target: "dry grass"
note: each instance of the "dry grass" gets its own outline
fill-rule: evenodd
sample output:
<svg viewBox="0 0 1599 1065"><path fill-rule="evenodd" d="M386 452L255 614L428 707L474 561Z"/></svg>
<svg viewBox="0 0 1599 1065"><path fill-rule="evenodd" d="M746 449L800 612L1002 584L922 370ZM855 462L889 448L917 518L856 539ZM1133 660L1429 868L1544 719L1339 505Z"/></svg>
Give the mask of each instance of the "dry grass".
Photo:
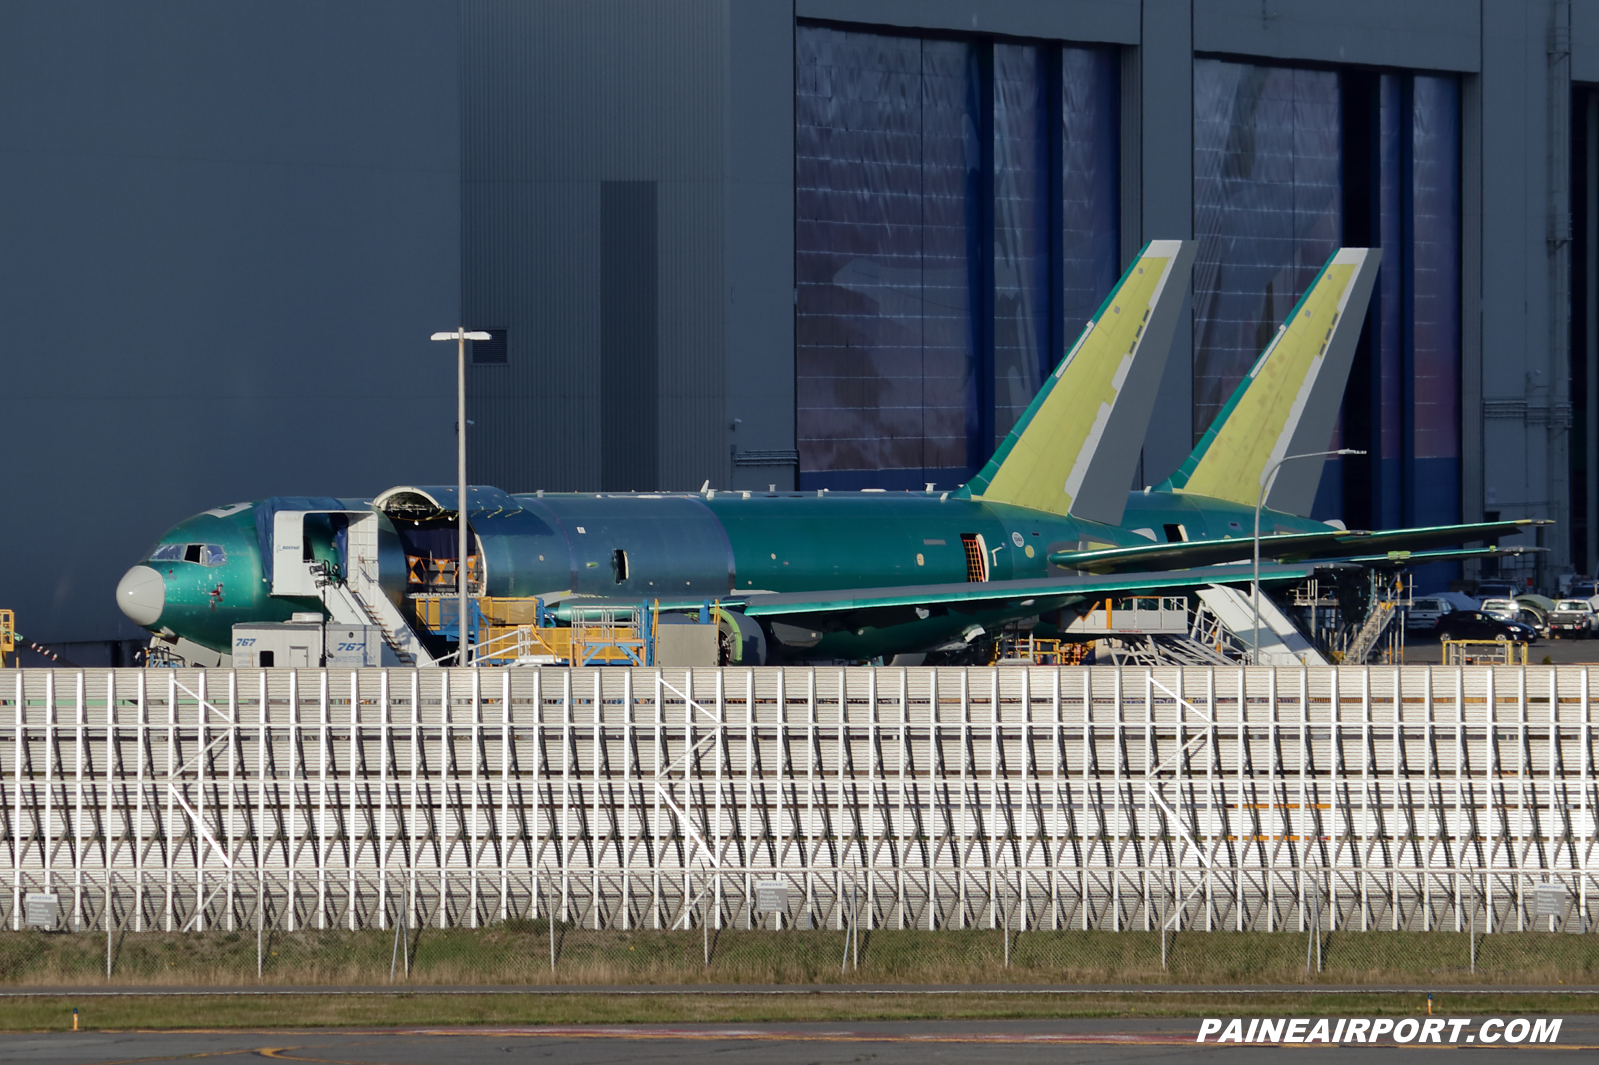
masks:
<svg viewBox="0 0 1599 1065"><path fill-rule="evenodd" d="M116 996L87 998L55 995L0 1000L0 1031L62 1031L71 1029L71 1009L78 1007L82 1026L90 1030L423 1027L477 1025L849 1022L853 1021L1121 1017L1413 1015L1426 1009L1423 995L1303 993L1239 997L1222 994L1167 996L1129 994L1071 995L957 993L936 995L877 994L861 995L820 991L800 994L618 995L567 994L435 995ZM1594 1009L1592 997L1453 994L1435 995L1434 1010L1455 1015L1575 1014Z"/></svg>
<svg viewBox="0 0 1599 1065"><path fill-rule="evenodd" d="M1323 972L1306 975L1306 936L1293 933L1182 933L1168 939L1168 968L1162 969L1159 933L1035 932L1013 935L1008 969L1000 931L876 931L861 937L859 967L840 968L847 941L841 931L725 931L711 934L711 963L706 966L702 932L557 930L557 967L551 971L549 929L541 922L513 922L477 930L424 930L412 943L411 983L421 985L696 985L982 984L1083 985L1103 984L1468 986L1474 984L1544 986L1599 983L1599 937L1542 933L1499 934L1478 939L1478 971L1471 974L1469 938L1457 933L1339 932L1323 937ZM259 978L253 932L129 933L115 946L115 975L107 982L104 935L0 932L0 987L132 986L387 985L394 944L391 932L302 931L269 936Z"/></svg>

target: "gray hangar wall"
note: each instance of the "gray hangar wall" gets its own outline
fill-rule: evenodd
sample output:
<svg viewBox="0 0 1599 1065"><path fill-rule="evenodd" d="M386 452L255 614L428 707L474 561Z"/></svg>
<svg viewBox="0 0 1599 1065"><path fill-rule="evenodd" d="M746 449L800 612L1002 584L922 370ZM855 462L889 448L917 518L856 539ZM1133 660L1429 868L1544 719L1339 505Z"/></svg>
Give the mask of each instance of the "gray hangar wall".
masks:
<svg viewBox="0 0 1599 1065"><path fill-rule="evenodd" d="M1371 503L1376 526L1441 513L1471 521L1488 512L1556 518L1543 581L1568 564L1575 534L1582 566L1595 565L1594 519L1583 530L1571 520L1567 315L1560 179L1547 162L1570 133L1558 102L1575 81L1599 79L1599 7L1556 0L1275 1L1266 12L1253 0L849 0L518 3L466 0L462 302L473 326L507 330L504 361L475 363L472 373L475 475L513 489L632 489L791 485L796 472L796 23L945 39L1028 40L1113 49L1119 72L1119 254L1124 263L1146 238L1215 237L1196 216L1196 64L1222 62L1327 76L1383 76L1405 93L1416 78L1449 93L1449 196L1448 302L1442 331L1392 348L1394 360L1409 360L1423 339L1451 369L1442 383L1406 368L1402 381L1372 376L1376 419L1396 417L1410 442L1415 418L1435 417L1440 466L1421 448L1391 441L1400 496ZM1212 408L1198 398L1192 299L1145 446L1143 482L1155 483L1182 459ZM1428 489L1433 469L1449 484L1428 509L1404 500ZM1361 469L1328 473L1358 487Z"/></svg>
<svg viewBox="0 0 1599 1065"><path fill-rule="evenodd" d="M1398 71L1451 79L1459 96L1458 338L1458 511L1467 520L1491 513L1556 517L1545 573L1599 559L1594 401L1566 387L1575 364L1599 380L1599 346L1590 327L1571 360L1572 208L1599 188L1599 159L1580 190L1562 178L1571 121L1569 87L1599 84L1599 5L1517 0L1275 0L1267 13L1253 0L668 0L470 0L226 8L164 0L135 7L72 1L0 10L11 54L0 73L0 301L8 375L0 406L13 454L5 481L16 517L0 533L9 566L0 604L17 609L26 635L48 642L138 637L110 599L117 577L172 522L211 505L277 493L358 493L452 474L449 354L422 338L456 323L504 331L501 344L477 345L469 380L473 479L516 490L791 486L796 476L796 25L820 23L870 32L1051 42L1112 50L1117 65L1119 259L1147 239L1196 233L1196 64L1226 62L1318 72ZM1157 481L1179 461L1197 432L1193 320L1180 337L1145 446L1144 481ZM1599 316L1593 263L1583 294Z"/></svg>
<svg viewBox="0 0 1599 1065"><path fill-rule="evenodd" d="M427 334L456 324L459 312L459 124L456 8L439 0L231 5L161 0L136 4L60 0L0 7L0 36L9 44L0 79L0 336L7 520L0 524L0 554L10 560L0 584L0 606L15 609L23 635L52 644L143 636L113 603L116 581L166 529L186 516L217 505L279 493L358 494L401 482L448 478L452 469L453 367Z"/></svg>
<svg viewBox="0 0 1599 1065"><path fill-rule="evenodd" d="M510 490L650 490L726 486L735 467L745 485L793 484L793 119L792 6L758 0L703 0L523 3L518 0L466 0L463 6L464 75L462 284L464 313L473 327L505 331L504 346L485 359L475 351L469 385L471 476Z"/></svg>

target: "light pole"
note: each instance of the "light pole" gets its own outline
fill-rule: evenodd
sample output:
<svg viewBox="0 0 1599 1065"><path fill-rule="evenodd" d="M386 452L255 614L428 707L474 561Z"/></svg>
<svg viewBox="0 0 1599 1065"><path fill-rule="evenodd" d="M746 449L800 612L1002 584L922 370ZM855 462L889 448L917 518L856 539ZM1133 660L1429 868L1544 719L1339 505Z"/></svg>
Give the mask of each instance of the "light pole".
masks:
<svg viewBox="0 0 1599 1065"><path fill-rule="evenodd" d="M469 533L467 511L465 388L465 344L467 340L492 340L490 333L480 331L470 332L461 327L452 332L436 332L430 336L433 341L454 341L458 342L457 396L458 538L458 579L459 585L458 648L457 659L458 665L468 665L469 597L468 574Z"/></svg>
<svg viewBox="0 0 1599 1065"><path fill-rule="evenodd" d="M1284 456L1266 467L1261 476L1260 487L1254 514L1253 551L1252 611L1253 615L1251 664L1259 664L1259 583L1260 561L1260 518L1264 497L1271 485L1280 466L1289 461L1317 457L1355 455L1365 455L1365 451L1345 448L1336 450Z"/></svg>

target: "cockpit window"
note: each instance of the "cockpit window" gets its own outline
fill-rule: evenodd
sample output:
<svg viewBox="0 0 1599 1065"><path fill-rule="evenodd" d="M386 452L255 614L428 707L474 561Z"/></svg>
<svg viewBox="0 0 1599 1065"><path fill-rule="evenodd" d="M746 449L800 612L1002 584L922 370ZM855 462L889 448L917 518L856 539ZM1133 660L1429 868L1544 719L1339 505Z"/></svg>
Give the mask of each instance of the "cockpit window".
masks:
<svg viewBox="0 0 1599 1065"><path fill-rule="evenodd" d="M207 566L219 566L226 563L227 557L225 549L222 545L210 544L162 544L157 546L150 556L150 562L188 561Z"/></svg>

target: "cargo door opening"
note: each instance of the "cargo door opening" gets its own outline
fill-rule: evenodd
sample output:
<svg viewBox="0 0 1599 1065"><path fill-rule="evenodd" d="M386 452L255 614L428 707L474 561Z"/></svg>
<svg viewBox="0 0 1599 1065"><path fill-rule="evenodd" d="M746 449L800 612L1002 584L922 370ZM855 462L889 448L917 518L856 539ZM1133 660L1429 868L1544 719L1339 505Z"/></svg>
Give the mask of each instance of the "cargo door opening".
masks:
<svg viewBox="0 0 1599 1065"><path fill-rule="evenodd" d="M1168 523L1163 526L1167 543L1176 543L1187 542L1188 538L1185 526L1181 524L1173 523Z"/></svg>
<svg viewBox="0 0 1599 1065"><path fill-rule="evenodd" d="M961 538L965 554L967 569L967 581L978 583L989 581L989 557L984 538L981 534L962 534Z"/></svg>

